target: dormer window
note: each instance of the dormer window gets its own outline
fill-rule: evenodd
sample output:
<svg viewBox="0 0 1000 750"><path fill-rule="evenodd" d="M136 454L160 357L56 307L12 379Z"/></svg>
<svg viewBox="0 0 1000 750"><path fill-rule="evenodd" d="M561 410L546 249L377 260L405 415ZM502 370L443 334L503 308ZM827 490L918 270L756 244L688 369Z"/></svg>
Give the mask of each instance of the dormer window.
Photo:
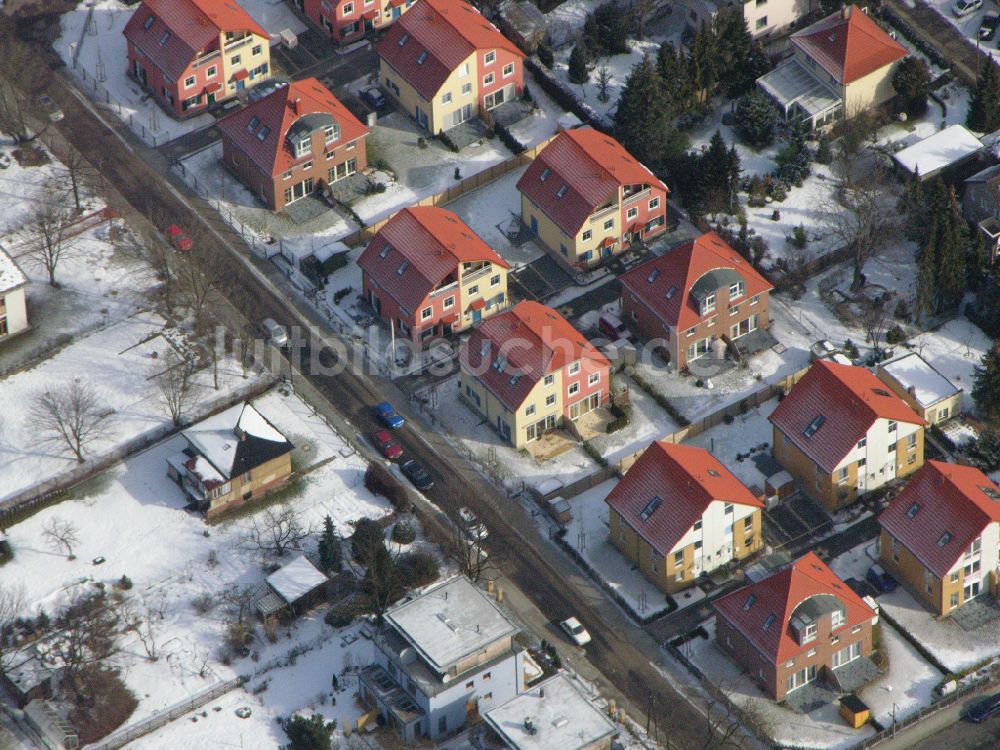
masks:
<svg viewBox="0 0 1000 750"><path fill-rule="evenodd" d="M311 153L311 139L307 136L295 142L294 147L294 152L296 159Z"/></svg>
<svg viewBox="0 0 1000 750"><path fill-rule="evenodd" d="M844 614L842 610L837 609L831 612L831 629L839 628L844 622Z"/></svg>
<svg viewBox="0 0 1000 750"><path fill-rule="evenodd" d="M325 126L324 131L325 143L329 144L339 139L340 135L339 130L339 125L335 124Z"/></svg>
<svg viewBox="0 0 1000 750"><path fill-rule="evenodd" d="M745 284L741 279L741 281L731 284L729 288L729 295L730 299L734 299L743 296L745 292Z"/></svg>
<svg viewBox="0 0 1000 750"><path fill-rule="evenodd" d="M499 373L503 373L506 368L507 364L507 360L505 356L499 355L493 364L493 369Z"/></svg>
<svg viewBox="0 0 1000 750"><path fill-rule="evenodd" d="M251 133L256 130L260 123L260 118L254 115L249 122L247 126L247 131Z"/></svg>
<svg viewBox="0 0 1000 750"><path fill-rule="evenodd" d="M817 624L813 622L805 625L804 629L802 631L802 638L801 643L807 643L817 638Z"/></svg>
<svg viewBox="0 0 1000 750"><path fill-rule="evenodd" d="M716 310L716 295L713 293L706 296L701 305L701 313L703 316Z"/></svg>
<svg viewBox="0 0 1000 750"><path fill-rule="evenodd" d="M149 30L155 21L155 15L150 15L145 21L143 25L144 30Z"/></svg>

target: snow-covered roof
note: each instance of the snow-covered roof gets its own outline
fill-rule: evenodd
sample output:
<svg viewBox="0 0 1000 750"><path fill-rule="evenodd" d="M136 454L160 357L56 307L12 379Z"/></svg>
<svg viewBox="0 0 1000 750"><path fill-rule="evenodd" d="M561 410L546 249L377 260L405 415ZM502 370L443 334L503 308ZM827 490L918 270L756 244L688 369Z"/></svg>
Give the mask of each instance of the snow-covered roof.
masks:
<svg viewBox="0 0 1000 750"><path fill-rule="evenodd" d="M617 734L617 727L596 707L562 674L557 674L544 682L485 714L485 720L501 737L512 750L580 750L591 747Z"/></svg>
<svg viewBox="0 0 1000 750"><path fill-rule="evenodd" d="M183 434L193 448L213 466L223 482L233 477L291 450L292 444L250 404L246 403L233 406L188 428Z"/></svg>
<svg viewBox="0 0 1000 750"><path fill-rule="evenodd" d="M464 577L456 577L425 592L413 599L397 605L386 614L385 618L423 657L433 668L442 672L459 660L519 631L519 626L482 591Z"/></svg>
<svg viewBox="0 0 1000 750"><path fill-rule="evenodd" d="M27 279L14 260L0 247L0 294L13 290L27 283Z"/></svg>
<svg viewBox="0 0 1000 750"><path fill-rule="evenodd" d="M327 581L327 577L313 565L303 554L296 558L266 578L268 585L288 603L293 603Z"/></svg>
<svg viewBox="0 0 1000 750"><path fill-rule="evenodd" d="M880 369L888 373L901 385L908 390L913 387L913 396L922 407L927 407L959 393L959 389L915 352L911 352L893 360L881 364Z"/></svg>
<svg viewBox="0 0 1000 750"><path fill-rule="evenodd" d="M893 158L902 168L912 174L918 171L921 177L925 178L978 152L983 148L982 142L961 124L954 124L896 153Z"/></svg>

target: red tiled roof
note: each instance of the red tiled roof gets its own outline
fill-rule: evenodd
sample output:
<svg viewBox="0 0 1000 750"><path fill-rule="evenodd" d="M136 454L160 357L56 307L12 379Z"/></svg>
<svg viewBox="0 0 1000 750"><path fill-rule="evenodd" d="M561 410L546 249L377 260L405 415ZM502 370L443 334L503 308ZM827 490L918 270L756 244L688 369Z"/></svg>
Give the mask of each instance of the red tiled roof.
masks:
<svg viewBox="0 0 1000 750"><path fill-rule="evenodd" d="M908 55L907 49L887 34L870 18L856 6L852 4L792 35L792 41L841 83L849 84Z"/></svg>
<svg viewBox="0 0 1000 750"><path fill-rule="evenodd" d="M485 308L485 301L482 297L472 300L469 306L472 310L481 310Z"/></svg>
<svg viewBox="0 0 1000 750"><path fill-rule="evenodd" d="M543 376L557 371L576 360L590 360L592 366L590 370L610 367L610 361L555 310L536 302L522 301L511 309L487 319L472 334L460 351L460 363L469 370L512 412L519 408L534 386ZM506 360L507 365L499 371L492 365L502 358ZM489 341L489 348L485 350L484 341Z"/></svg>
<svg viewBox="0 0 1000 750"><path fill-rule="evenodd" d="M561 229L571 236L575 236L589 216L600 206L610 199L617 199L619 186L631 184L648 184L666 191L666 185L630 154L613 138L588 127L565 131L556 136L538 155L517 183L517 188L544 211ZM559 194L564 184L567 188L560 198Z"/></svg>
<svg viewBox="0 0 1000 750"><path fill-rule="evenodd" d="M731 269L742 277L746 286L745 295L749 297L771 290L772 285L716 233L712 231L633 268L618 278L627 291L638 298L659 317L664 324L685 330L701 321L700 305L690 295L691 288L704 274L717 269Z"/></svg>
<svg viewBox="0 0 1000 750"><path fill-rule="evenodd" d="M516 45L505 37L471 5L461 0L420 0L396 21L376 47L377 53L427 100L432 99L450 75L476 50L502 49L520 58L525 57ZM417 62L423 56L423 63Z"/></svg>
<svg viewBox="0 0 1000 750"><path fill-rule="evenodd" d="M143 0L122 31L127 39L137 46L159 68L175 80L180 77L196 55L212 46L223 31L247 31L269 39L268 33L234 0ZM144 26L150 14L155 20L147 30ZM169 30L170 35L162 45L161 40Z"/></svg>
<svg viewBox="0 0 1000 750"><path fill-rule="evenodd" d="M931 460L927 462L908 482L905 488L879 517L879 523L936 575L944 578L970 545L990 523L1000 521L1000 489L977 468ZM994 493L998 496L994 499L989 493Z"/></svg>
<svg viewBox="0 0 1000 750"><path fill-rule="evenodd" d="M358 265L399 303L412 312L450 274L455 274L460 263L467 262L487 261L502 268L509 268L509 264L501 257L454 213L438 207L409 207L398 212L377 232L359 258ZM405 260L408 265L402 274L397 273ZM382 254L387 245L390 249L383 259Z"/></svg>
<svg viewBox="0 0 1000 750"><path fill-rule="evenodd" d="M321 155L313 154L296 158L286 137L288 131L296 121L309 114L324 113L331 115L340 126L340 137L328 146L336 149L367 135L371 131L346 109L321 82L314 78L307 78L279 88L255 102L219 120L218 126L224 137L240 148L266 174L276 176L288 170L294 163L315 158ZM265 126L270 129L263 141L258 136ZM250 128L255 117L259 122Z"/></svg>
<svg viewBox="0 0 1000 750"><path fill-rule="evenodd" d="M757 582L739 589L716 600L713 605L719 615L729 622L775 664L784 662L816 645L815 641L800 645L789 623L796 608L808 598L824 594L834 596L846 610L845 622L832 633L838 633L871 619L876 613L830 569L814 552L809 552L793 564ZM765 629L764 625L773 614L774 623Z"/></svg>
<svg viewBox="0 0 1000 750"><path fill-rule="evenodd" d="M808 457L826 471L832 473L838 464L867 433L876 420L881 418L920 425L927 425L899 396L892 392L872 373L864 367L837 364L826 360L817 360L771 414L770 421ZM803 433L820 416L825 417L822 423L809 438Z"/></svg>
<svg viewBox="0 0 1000 750"><path fill-rule="evenodd" d="M729 502L763 508L763 503L708 451L702 448L657 441L649 446L607 497L607 504L620 514L630 526L662 555L666 557L714 501ZM655 497L661 498L661 503L645 521L640 515Z"/></svg>

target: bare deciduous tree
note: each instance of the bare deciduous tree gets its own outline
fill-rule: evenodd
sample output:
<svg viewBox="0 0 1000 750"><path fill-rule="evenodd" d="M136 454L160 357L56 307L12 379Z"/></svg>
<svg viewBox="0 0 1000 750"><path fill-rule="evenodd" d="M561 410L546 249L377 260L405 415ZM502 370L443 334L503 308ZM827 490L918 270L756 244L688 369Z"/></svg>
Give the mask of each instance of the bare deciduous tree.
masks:
<svg viewBox="0 0 1000 750"><path fill-rule="evenodd" d="M192 397L193 376L195 371L193 363L183 356L177 353L172 347L168 347L166 354L163 358L157 361L156 371L151 377L157 386L159 392L161 403L175 426L181 426L188 405Z"/></svg>
<svg viewBox="0 0 1000 750"><path fill-rule="evenodd" d="M757 703L751 703L741 706L736 704L730 696L730 691L724 686L719 686L720 690L727 698L710 693L700 702L699 711L705 719L705 730L699 750L742 750L752 743L750 736L770 736L770 723L765 710Z"/></svg>
<svg viewBox="0 0 1000 750"><path fill-rule="evenodd" d="M497 570L499 551L486 552L485 545L488 532L485 526L479 523L468 527L458 516L451 519L452 532L442 546L443 554L457 566L460 572L476 583L487 576L489 572Z"/></svg>
<svg viewBox="0 0 1000 750"><path fill-rule="evenodd" d="M18 144L28 143L38 138L45 130L45 128L33 133L29 123L29 115L25 97L15 89L13 83L7 79L0 79L0 131L6 133Z"/></svg>
<svg viewBox="0 0 1000 750"><path fill-rule="evenodd" d="M13 630L15 623L19 618L25 605L25 598L23 584L1 584L0 589L0 673L5 672L10 666L11 658L15 652L14 635Z"/></svg>
<svg viewBox="0 0 1000 750"><path fill-rule="evenodd" d="M288 504L270 507L251 517L250 522L244 532L242 543L264 554L283 556L288 550L301 549L302 544L312 533L312 528L302 524L300 514Z"/></svg>
<svg viewBox="0 0 1000 750"><path fill-rule="evenodd" d="M60 174L68 180L76 214L81 214L83 209L81 195L85 188L98 178L98 174L82 154L74 148L70 147L67 152L59 156L62 167Z"/></svg>
<svg viewBox="0 0 1000 750"><path fill-rule="evenodd" d="M867 262L881 251L891 234L892 221L892 202L887 190L888 179L883 169L875 169L867 179L843 184L836 201L828 202L824 207L828 229L844 247L850 248L853 268L851 292L860 291L864 281L863 269Z"/></svg>
<svg viewBox="0 0 1000 750"><path fill-rule="evenodd" d="M200 315L209 303L222 301L216 295L227 278L223 266L214 260L208 252L204 250L206 233L194 229L190 234L193 244L192 248L185 252L178 252L174 264L174 273L181 302L190 309L196 316Z"/></svg>
<svg viewBox="0 0 1000 750"><path fill-rule="evenodd" d="M72 453L79 463L83 463L85 452L90 443L106 434L113 423L114 411L108 408L94 387L76 378L71 382L56 386L36 396L30 410L30 416L41 443L53 444Z"/></svg>
<svg viewBox="0 0 1000 750"><path fill-rule="evenodd" d="M103 593L82 593L72 600L57 618L56 623L62 636L53 643L53 649L63 662L63 677L60 683L70 688L79 704L87 700L86 668L108 658L117 651L117 635L120 624L118 613L111 607Z"/></svg>
<svg viewBox="0 0 1000 750"><path fill-rule="evenodd" d="M71 221L72 211L64 200L64 196L50 186L46 186L39 197L34 210L26 226L28 235L27 256L31 261L45 270L51 286L57 287L56 271L60 262L76 252L76 243L67 230Z"/></svg>
<svg viewBox="0 0 1000 750"><path fill-rule="evenodd" d="M134 634L140 642L149 661L156 661L158 657L156 642L156 637L159 624L164 618L165 602L162 597L146 596L140 601L133 597L125 599L120 606L120 619L124 632Z"/></svg>
<svg viewBox="0 0 1000 750"><path fill-rule="evenodd" d="M865 297L860 304L860 319L866 334L866 339L872 346L876 359L879 359L882 351L880 343L890 320L888 306L881 300L876 300Z"/></svg>
<svg viewBox="0 0 1000 750"><path fill-rule="evenodd" d="M43 536L54 551L59 552L64 552L69 560L75 559L74 546L79 543L78 528L70 522L59 517L53 517L44 527Z"/></svg>

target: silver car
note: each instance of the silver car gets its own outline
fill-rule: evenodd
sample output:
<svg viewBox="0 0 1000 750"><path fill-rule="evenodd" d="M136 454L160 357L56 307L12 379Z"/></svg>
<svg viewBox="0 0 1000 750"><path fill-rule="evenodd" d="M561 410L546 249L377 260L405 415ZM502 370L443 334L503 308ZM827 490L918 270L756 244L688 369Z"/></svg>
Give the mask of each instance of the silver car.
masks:
<svg viewBox="0 0 1000 750"><path fill-rule="evenodd" d="M262 321L262 328L269 338L272 343L279 347L283 347L288 344L289 338L286 328L269 317Z"/></svg>
<svg viewBox="0 0 1000 750"><path fill-rule="evenodd" d="M64 119L64 114L59 106L47 94L43 94L38 97L38 104L42 111L44 111L50 122L58 122Z"/></svg>
<svg viewBox="0 0 1000 750"><path fill-rule="evenodd" d="M973 13L980 9L983 4L983 0L957 0L952 8L953 13L956 17L961 18Z"/></svg>

